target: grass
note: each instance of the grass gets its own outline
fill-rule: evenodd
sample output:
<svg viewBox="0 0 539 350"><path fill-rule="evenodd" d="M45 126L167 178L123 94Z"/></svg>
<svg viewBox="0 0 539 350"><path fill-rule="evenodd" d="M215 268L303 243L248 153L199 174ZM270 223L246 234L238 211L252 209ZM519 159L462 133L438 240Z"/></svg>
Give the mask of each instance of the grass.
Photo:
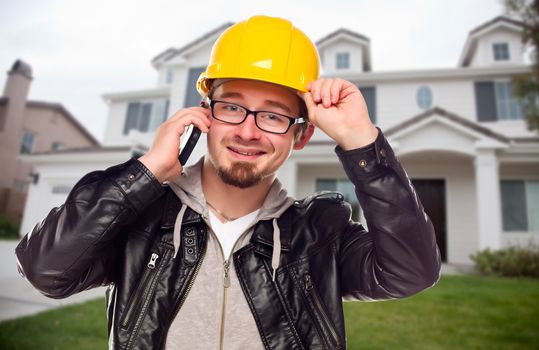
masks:
<svg viewBox="0 0 539 350"><path fill-rule="evenodd" d="M345 303L345 314L347 322L348 349L434 349L481 349L497 350L539 349L539 280L468 276L444 276L436 287L407 299L372 303ZM107 345L105 306L102 298L87 303L49 311L38 315L0 323L0 349L105 349Z"/></svg>

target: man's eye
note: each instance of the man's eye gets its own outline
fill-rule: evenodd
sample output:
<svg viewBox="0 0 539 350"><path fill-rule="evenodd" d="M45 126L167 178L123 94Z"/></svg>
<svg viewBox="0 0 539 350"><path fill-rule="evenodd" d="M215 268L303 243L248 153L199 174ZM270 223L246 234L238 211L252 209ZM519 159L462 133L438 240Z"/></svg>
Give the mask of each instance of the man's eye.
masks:
<svg viewBox="0 0 539 350"><path fill-rule="evenodd" d="M236 112L241 111L241 108L235 105L227 104L223 107L224 110L232 112Z"/></svg>
<svg viewBox="0 0 539 350"><path fill-rule="evenodd" d="M286 118L283 117L283 116L276 114L268 113L264 113L262 116L265 121L270 122L283 122Z"/></svg>

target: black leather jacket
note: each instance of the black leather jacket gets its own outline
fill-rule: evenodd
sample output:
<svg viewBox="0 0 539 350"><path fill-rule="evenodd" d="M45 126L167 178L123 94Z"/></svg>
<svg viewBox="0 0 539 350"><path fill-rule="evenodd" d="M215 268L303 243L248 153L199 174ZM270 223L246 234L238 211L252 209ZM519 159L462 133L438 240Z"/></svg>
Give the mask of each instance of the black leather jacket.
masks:
<svg viewBox="0 0 539 350"><path fill-rule="evenodd" d="M440 259L432 226L406 175L381 132L375 143L360 149L344 152L337 147L337 152L349 177L356 187L356 192L369 226L369 231L350 219L350 208L341 195L333 193L317 194L295 203L278 220L282 243L281 259L275 283L271 280L272 224L269 220L259 222L248 245L233 254L233 259L240 283L257 324L263 343L267 349L345 349L346 343L342 299L372 300L405 297L432 286L439 277ZM20 270L33 285L48 297L62 298L92 287L110 285L107 296L110 349L163 349L169 326L188 295L204 255L207 239L206 226L197 213L188 209L183 219L181 247L177 257L173 259L173 228L180 206L179 200L168 187L163 187L141 163L133 159L126 163L86 175L78 182L63 205L55 209L24 238L16 249Z"/></svg>

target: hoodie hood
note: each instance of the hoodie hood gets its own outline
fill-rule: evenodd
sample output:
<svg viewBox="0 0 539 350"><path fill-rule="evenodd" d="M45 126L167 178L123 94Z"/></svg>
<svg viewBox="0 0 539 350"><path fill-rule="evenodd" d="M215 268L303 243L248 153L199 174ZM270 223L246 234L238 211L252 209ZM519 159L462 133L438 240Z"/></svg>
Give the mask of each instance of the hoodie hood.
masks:
<svg viewBox="0 0 539 350"><path fill-rule="evenodd" d="M198 162L191 166L184 167L183 173L173 180L169 182L169 186L178 197L182 204L181 209L177 217L174 230L174 258L179 250L181 229L184 214L187 206L199 214L207 221L209 216L208 208L202 187L201 178L204 156ZM276 220L294 203L295 199L289 196L278 179L275 179L263 203L257 216L250 226L251 228L258 222L262 220L273 220L273 241L274 241L272 258L273 278L275 280L275 272L279 264L281 247L280 240L280 230Z"/></svg>

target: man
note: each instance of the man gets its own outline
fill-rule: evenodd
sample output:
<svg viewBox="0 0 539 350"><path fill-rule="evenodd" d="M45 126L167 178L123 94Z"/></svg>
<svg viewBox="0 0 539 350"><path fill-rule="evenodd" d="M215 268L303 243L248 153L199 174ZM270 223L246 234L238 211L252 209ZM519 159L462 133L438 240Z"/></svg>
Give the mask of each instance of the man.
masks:
<svg viewBox="0 0 539 350"><path fill-rule="evenodd" d="M65 204L55 209L21 241L17 251L21 272L44 294L58 299L97 285L110 285L108 292L109 348L122 349L344 349L346 344L342 299L376 300L404 297L434 285L439 276L440 262L433 229L411 184L381 132L371 124L365 103L356 86L341 79L318 79L318 54L308 38L284 19L256 16L230 27L216 42L207 70L200 77L197 86L208 106L181 109L157 129L151 149L142 158L84 176L71 192ZM276 178L276 172L294 150L304 148L317 126L337 143L336 151L355 189L369 226L368 233L360 224L350 220L350 207L339 194L319 193L302 200L290 199ZM193 124L207 134L208 152L195 166L182 168L177 159L179 139L186 126Z"/></svg>

